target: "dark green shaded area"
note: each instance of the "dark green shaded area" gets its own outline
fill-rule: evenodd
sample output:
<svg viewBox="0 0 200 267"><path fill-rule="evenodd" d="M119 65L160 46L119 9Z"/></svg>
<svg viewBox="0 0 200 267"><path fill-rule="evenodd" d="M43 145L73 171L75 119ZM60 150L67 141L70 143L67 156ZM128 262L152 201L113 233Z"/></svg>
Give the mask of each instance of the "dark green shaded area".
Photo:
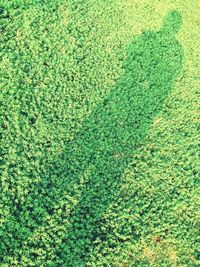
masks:
<svg viewBox="0 0 200 267"><path fill-rule="evenodd" d="M183 61L183 51L181 46L175 38L175 36L167 33L165 30L158 32L145 32L140 36L136 37L132 44L128 47L128 55L124 65L124 74L120 80L105 99L87 119L81 131L78 135L75 142L71 144L72 151L66 153L70 156L67 161L72 167L77 166L74 170L69 168L71 173L75 172L75 176L78 177L82 171L90 165L92 166L92 172L82 193L81 198L76 207L71 214L69 230L62 246L58 251L58 267L61 258L63 259L62 264L69 266L84 266L84 262L87 257L89 251L93 249L93 244L98 238L98 242L104 241L109 238L102 230L104 223L102 216L110 204L118 201L119 196L118 192L122 184L122 177L125 170L131 162L134 152L143 142L148 129L154 118L158 113L162 107L163 102L173 87L174 80L179 72ZM124 236L115 243L124 242L124 237L127 236L137 242L140 237L133 224L131 228L127 226L127 233L124 229ZM165 22L172 17L181 16L178 12L174 11L166 17ZM177 25L171 24L172 33ZM114 241L110 246L115 247ZM131 211L134 213L134 206ZM143 214L147 211L143 209Z"/></svg>

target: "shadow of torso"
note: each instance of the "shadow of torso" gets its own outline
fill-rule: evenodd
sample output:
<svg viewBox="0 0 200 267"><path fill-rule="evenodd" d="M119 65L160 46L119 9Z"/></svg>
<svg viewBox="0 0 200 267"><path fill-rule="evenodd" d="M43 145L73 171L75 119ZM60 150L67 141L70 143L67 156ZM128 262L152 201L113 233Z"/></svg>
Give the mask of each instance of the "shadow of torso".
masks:
<svg viewBox="0 0 200 267"><path fill-rule="evenodd" d="M181 46L175 38L162 32L146 32L135 39L128 49L128 56L124 64L124 74L111 91L84 122L81 130L74 141L70 146L71 151L69 161L71 157L75 152L81 163L83 162L95 164L97 158L101 157L107 159L107 157L120 153L125 153L127 158L127 152L133 153L135 148L143 139L149 126L151 125L153 119L162 107L163 102L170 92L176 77L180 69L182 62L183 54Z"/></svg>

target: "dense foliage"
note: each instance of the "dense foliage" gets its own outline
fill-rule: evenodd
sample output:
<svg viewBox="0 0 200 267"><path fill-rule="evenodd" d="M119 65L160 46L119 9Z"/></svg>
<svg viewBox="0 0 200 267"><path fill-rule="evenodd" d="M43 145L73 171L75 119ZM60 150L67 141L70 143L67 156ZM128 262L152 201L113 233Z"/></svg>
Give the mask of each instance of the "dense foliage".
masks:
<svg viewBox="0 0 200 267"><path fill-rule="evenodd" d="M174 1L122 0L5 0L0 2L0 164L1 189L0 202L0 266L124 266L155 266L159 267L178 266L199 266L198 241L199 197L198 193L199 155L198 147L199 143L199 60L200 22L199 7L189 1L178 0Z"/></svg>

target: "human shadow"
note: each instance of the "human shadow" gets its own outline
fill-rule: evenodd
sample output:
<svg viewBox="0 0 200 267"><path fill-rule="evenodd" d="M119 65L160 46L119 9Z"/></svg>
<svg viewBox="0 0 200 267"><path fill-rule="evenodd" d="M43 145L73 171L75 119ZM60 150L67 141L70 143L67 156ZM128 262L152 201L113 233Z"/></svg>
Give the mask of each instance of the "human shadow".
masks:
<svg viewBox="0 0 200 267"><path fill-rule="evenodd" d="M89 252L94 248L96 238L106 238L101 236L101 231L98 226L102 216L110 204L114 201L119 188L122 175L129 164L136 149L144 142L145 136L153 120L162 108L163 103L169 94L174 85L175 80L181 68L183 60L183 50L175 35L180 28L182 21L180 13L172 10L164 19L162 28L158 32L148 31L134 38L127 50L127 56L124 62L124 74L109 93L85 120L81 129L75 138L68 145L64 154L57 159L44 177L39 187L28 196L27 203L29 210L24 211L23 207L19 207L18 214L13 215L16 220L4 226L4 230L8 229L11 223L13 230L16 221L28 230L21 233L16 229L16 235L19 243L16 247L24 240L41 224L45 221L45 216L52 214L56 203L65 194L74 195L74 185L80 183L80 177L90 168L90 172L85 183L81 188L81 196L76 206L71 210L69 218L69 226L60 246L56 248L56 258L55 266L82 266L86 260ZM4 251L11 253L16 248L6 243L6 236L5 243L3 239Z"/></svg>
<svg viewBox="0 0 200 267"><path fill-rule="evenodd" d="M135 38L128 48L128 54L124 64L124 74L111 91L86 120L82 129L77 136L75 142L71 144L71 151L69 161L73 166L76 161L80 172L84 171L90 164L92 171L82 193L81 198L76 206L72 211L70 217L70 226L61 246L57 249L58 267L61 262L65 266L83 266L89 252L94 248L94 244L96 239L104 240L106 237L101 234L100 224L101 218L110 204L114 201L121 184L120 180L125 170L131 161L133 153L144 141L145 136L154 118L160 111L165 100L173 87L176 77L180 70L183 60L183 49L175 37L181 25L181 17L180 13L176 11L171 11L164 19L162 28L159 32L148 31Z"/></svg>

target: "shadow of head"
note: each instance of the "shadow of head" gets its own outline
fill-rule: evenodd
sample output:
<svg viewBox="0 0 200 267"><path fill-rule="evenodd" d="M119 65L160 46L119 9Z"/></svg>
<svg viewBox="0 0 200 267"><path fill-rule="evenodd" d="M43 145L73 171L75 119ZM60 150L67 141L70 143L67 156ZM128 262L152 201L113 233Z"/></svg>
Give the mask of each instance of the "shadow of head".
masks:
<svg viewBox="0 0 200 267"><path fill-rule="evenodd" d="M169 34L175 34L179 31L182 24L182 17L180 13L176 10L172 10L164 17L163 21L163 25L161 29L161 31Z"/></svg>

